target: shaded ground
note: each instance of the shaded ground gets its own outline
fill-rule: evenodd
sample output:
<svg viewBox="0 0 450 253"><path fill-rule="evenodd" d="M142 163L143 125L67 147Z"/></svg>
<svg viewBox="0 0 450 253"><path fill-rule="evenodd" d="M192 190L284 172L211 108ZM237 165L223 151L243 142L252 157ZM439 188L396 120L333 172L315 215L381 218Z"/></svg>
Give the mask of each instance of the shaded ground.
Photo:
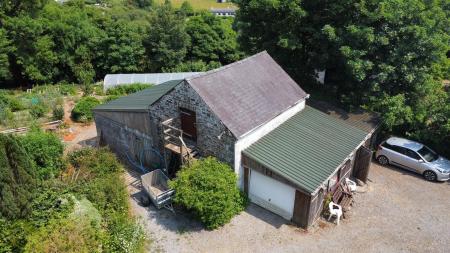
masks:
<svg viewBox="0 0 450 253"><path fill-rule="evenodd" d="M391 167L382 167L373 163L369 178L370 180L368 192L355 195L355 204L351 211L348 219L342 221L340 226L322 221L314 231L306 232L289 224L281 218L255 205L250 205L247 210L234 218L230 224L213 231L204 230L201 225L178 211L176 215L166 210L156 210L153 206L143 207L139 205L140 185L137 174L127 173L126 177L129 187L132 209L141 219L154 242L150 245L149 252L278 252L439 252L449 252L448 243L450 232L450 182L438 183L430 183L411 173Z"/></svg>

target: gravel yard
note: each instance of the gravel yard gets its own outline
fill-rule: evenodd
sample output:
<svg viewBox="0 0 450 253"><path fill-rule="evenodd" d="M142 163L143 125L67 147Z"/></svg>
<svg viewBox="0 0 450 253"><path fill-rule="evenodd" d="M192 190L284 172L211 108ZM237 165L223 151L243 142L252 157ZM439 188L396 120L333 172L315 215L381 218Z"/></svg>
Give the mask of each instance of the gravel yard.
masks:
<svg viewBox="0 0 450 253"><path fill-rule="evenodd" d="M198 223L178 212L176 216L167 210L157 210L153 207L143 207L139 205L140 185L135 175L127 173L126 177L129 185L132 209L142 220L152 240L148 252L296 252L449 252L448 242L450 233L450 181L439 183L426 182L420 177L403 170L391 167L382 167L374 163L370 170L368 192L355 195L355 203L347 219L343 220L340 226L323 221L319 221L319 226L312 231L306 232L291 225L281 218L253 204L244 212L234 218L230 224L213 231L207 231Z"/></svg>

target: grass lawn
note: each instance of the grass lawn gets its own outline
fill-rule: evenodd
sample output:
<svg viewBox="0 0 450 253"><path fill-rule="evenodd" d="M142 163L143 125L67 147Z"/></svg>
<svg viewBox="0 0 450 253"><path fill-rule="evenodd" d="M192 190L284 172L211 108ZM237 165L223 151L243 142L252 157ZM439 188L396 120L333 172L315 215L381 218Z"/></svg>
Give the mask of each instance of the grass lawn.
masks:
<svg viewBox="0 0 450 253"><path fill-rule="evenodd" d="M231 2L223 3L219 3L215 0L187 0L192 6L195 10L208 10L211 8L221 8L236 7ZM172 5L177 8L180 7L185 0L171 0ZM164 0L156 0L157 3L164 3Z"/></svg>

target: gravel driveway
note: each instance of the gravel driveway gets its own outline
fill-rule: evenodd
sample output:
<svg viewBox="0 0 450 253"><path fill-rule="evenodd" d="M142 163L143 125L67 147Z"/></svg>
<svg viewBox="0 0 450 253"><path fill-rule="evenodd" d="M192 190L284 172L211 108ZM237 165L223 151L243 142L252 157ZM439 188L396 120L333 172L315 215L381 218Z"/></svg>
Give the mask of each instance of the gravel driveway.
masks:
<svg viewBox="0 0 450 253"><path fill-rule="evenodd" d="M179 212L175 215L166 210L157 210L153 207L143 207L139 205L140 186L136 176L128 173L126 177L129 185L132 209L142 220L152 241L148 252L306 252L450 252L449 244L450 236L450 181L439 183L426 182L420 177L406 171L391 167L382 167L374 163L370 170L368 192L355 195L355 203L347 219L343 220L340 226L323 221L319 221L319 226L312 231L306 232L291 225L281 218L255 205L250 205L247 210L236 217L228 225L213 231L204 230L201 225Z"/></svg>

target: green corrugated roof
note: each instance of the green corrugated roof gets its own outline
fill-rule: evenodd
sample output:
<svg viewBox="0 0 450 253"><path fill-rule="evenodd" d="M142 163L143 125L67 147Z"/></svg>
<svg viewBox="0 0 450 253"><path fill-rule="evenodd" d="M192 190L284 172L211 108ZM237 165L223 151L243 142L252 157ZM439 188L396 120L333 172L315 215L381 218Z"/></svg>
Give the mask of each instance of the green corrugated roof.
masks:
<svg viewBox="0 0 450 253"><path fill-rule="evenodd" d="M364 139L368 133L349 125L343 121L335 118L306 105L305 109L295 115L284 123L243 151L245 155L297 185L300 188L309 193L313 193L331 174L344 160Z"/></svg>
<svg viewBox="0 0 450 253"><path fill-rule="evenodd" d="M150 105L157 101L161 97L181 82L183 80L172 80L143 90L117 99L101 105L97 106L94 110L103 111L146 111Z"/></svg>

